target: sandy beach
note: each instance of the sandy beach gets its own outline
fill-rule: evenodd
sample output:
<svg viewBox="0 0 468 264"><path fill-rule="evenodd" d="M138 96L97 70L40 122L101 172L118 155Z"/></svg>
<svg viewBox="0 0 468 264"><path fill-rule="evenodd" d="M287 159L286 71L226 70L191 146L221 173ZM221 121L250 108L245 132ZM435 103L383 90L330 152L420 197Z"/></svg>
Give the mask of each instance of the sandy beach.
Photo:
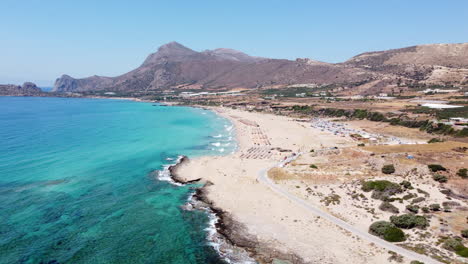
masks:
<svg viewBox="0 0 468 264"><path fill-rule="evenodd" d="M299 152L308 152L312 149L340 148L357 144L348 137L341 137L319 129L310 127L309 123L297 121L289 117L221 108L213 109L224 117L229 118L235 126L239 147L236 153L225 156L203 157L186 162L177 169L177 177L188 181L200 178L205 182L209 182L202 192L213 206L222 210L227 221L227 234L233 243L246 248L261 262L270 262L276 258L294 263L388 263L390 255L387 250L362 239L326 220L308 212L301 207L273 191L266 185L258 181L259 172L276 164L286 157Z"/></svg>

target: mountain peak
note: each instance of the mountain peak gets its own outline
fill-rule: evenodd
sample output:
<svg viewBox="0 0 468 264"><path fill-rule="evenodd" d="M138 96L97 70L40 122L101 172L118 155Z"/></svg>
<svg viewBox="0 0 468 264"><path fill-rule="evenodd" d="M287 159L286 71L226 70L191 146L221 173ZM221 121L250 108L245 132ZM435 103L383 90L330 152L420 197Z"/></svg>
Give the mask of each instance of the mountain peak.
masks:
<svg viewBox="0 0 468 264"><path fill-rule="evenodd" d="M159 47L158 51L161 50L188 50L192 51L192 50L175 41L173 41L168 43L167 43Z"/></svg>
<svg viewBox="0 0 468 264"><path fill-rule="evenodd" d="M144 62L143 65L147 65L155 63L158 63L160 59L165 58L170 58L174 59L181 58L196 54L197 52L190 49L177 42L173 41L163 45L158 48L157 52L150 54Z"/></svg>

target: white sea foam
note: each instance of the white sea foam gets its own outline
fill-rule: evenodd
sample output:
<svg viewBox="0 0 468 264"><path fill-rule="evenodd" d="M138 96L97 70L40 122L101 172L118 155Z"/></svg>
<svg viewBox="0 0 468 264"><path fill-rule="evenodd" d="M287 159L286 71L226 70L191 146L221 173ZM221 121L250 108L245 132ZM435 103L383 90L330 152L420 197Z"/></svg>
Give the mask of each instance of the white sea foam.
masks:
<svg viewBox="0 0 468 264"><path fill-rule="evenodd" d="M182 184L175 182L171 176L169 169L170 167L175 165L179 163L181 161L182 157L183 156L179 156L174 164L170 164L166 165L163 166L162 170L157 171L157 176L158 180L163 181L165 181L177 186L182 186Z"/></svg>
<svg viewBox="0 0 468 264"><path fill-rule="evenodd" d="M193 210L193 208L206 211L209 219L208 223L208 227L204 229L207 233L207 238L209 242L209 245L213 247L218 253L224 261L228 263L235 264L255 264L256 262L250 257L246 251L238 249L234 250L234 246L229 244L217 231L216 225L219 221L218 216L208 207L204 206L197 206L198 200L194 198L195 193L192 193L188 199L188 204L191 204L191 206L185 206L185 208L191 208L187 210Z"/></svg>
<svg viewBox="0 0 468 264"><path fill-rule="evenodd" d="M214 142L216 143L212 143L210 144L216 147L220 147L221 145L221 143L219 142Z"/></svg>
<svg viewBox="0 0 468 264"><path fill-rule="evenodd" d="M212 137L215 138L219 138L223 136L224 135L219 134L215 136Z"/></svg>

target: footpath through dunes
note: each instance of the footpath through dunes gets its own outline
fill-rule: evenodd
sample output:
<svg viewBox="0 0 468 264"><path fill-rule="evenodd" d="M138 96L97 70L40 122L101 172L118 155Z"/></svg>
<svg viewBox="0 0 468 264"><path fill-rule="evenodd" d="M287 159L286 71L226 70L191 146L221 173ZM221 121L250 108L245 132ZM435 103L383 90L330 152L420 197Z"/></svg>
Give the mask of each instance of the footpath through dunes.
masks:
<svg viewBox="0 0 468 264"><path fill-rule="evenodd" d="M269 263L275 259L286 260L295 263L389 263L390 254L389 249L376 242L380 239L373 237L368 241L368 235L362 235L364 231L360 231L356 234L353 229L331 221L323 215L304 208L304 205L278 192L272 191L271 186L256 178L260 173L264 173L266 169L277 165L279 161L296 153L315 149L351 146L357 144L348 137L340 137L319 129L311 128L310 124L294 121L287 117L258 113L252 113L228 109L222 109L217 112L231 120L235 124L239 147L236 153L221 157L203 157L192 160L182 165L178 170L178 177L188 180L200 178L209 183L204 188L205 197L213 206L223 212L224 234L235 244L243 247L254 254L257 260ZM391 250L396 251L399 247L392 245ZM407 263L414 259L422 259L421 258L405 259ZM410 257L415 257L409 254L401 254ZM239 120L251 120L243 123ZM426 263L435 263L429 259Z"/></svg>

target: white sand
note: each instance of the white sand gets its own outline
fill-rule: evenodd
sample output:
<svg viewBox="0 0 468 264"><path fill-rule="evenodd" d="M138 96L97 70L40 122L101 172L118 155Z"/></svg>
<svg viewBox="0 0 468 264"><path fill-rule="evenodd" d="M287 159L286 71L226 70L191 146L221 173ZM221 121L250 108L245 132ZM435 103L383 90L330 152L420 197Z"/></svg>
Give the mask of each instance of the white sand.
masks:
<svg viewBox="0 0 468 264"><path fill-rule="evenodd" d="M227 156L217 157L204 157L192 160L179 168L178 172L179 176L188 180L199 178L214 183L207 187L208 197L215 205L228 213L236 220L246 226L249 234L256 236L258 240L269 245L279 251L293 253L303 258L306 262L315 263L389 263L387 250L374 246L327 221L317 217L283 197L275 193L266 186L256 181L259 171L276 163L288 153L271 152L271 157L263 159L240 158L251 147L278 147L296 152L329 147L340 147L357 144L348 138L339 137L310 127L309 123L294 122L291 118L260 113L251 113L237 110L216 108L220 114L232 120L236 128L239 146L238 152ZM268 140L258 140L258 135L251 132L258 132L255 127L239 120L248 120L257 124ZM268 141L272 144L264 146ZM405 260L406 264L411 260Z"/></svg>

